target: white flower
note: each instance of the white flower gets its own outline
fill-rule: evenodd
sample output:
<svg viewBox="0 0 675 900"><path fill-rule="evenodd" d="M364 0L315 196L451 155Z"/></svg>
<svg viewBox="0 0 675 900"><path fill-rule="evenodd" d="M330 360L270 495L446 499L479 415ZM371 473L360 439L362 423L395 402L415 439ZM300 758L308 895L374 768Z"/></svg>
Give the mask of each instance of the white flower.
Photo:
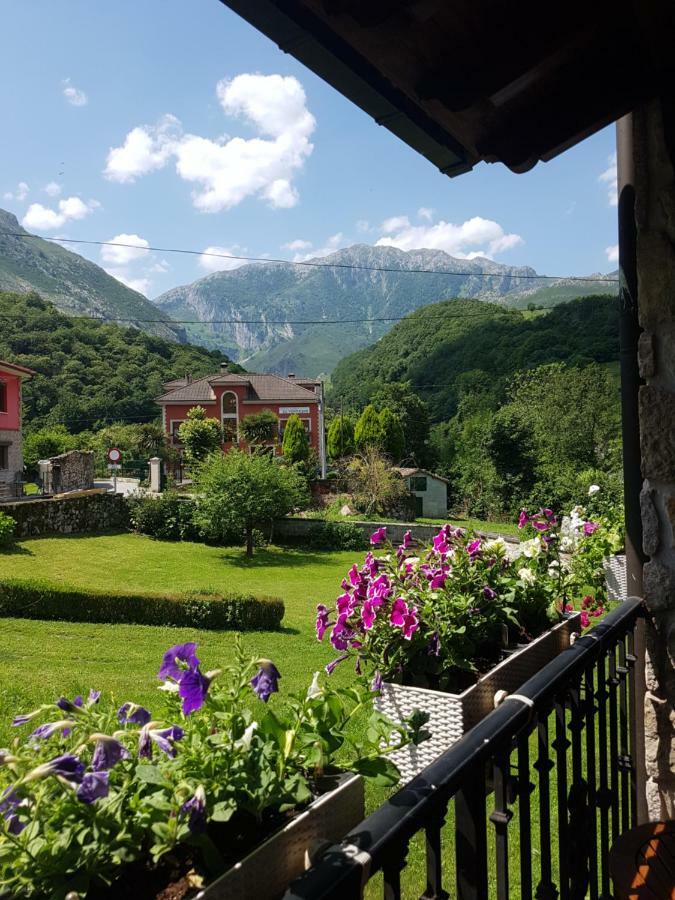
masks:
<svg viewBox="0 0 675 900"><path fill-rule="evenodd" d="M320 673L316 671L313 676L313 678L307 692L307 699L312 699L319 696L323 693L323 688L319 684L319 677Z"/></svg>
<svg viewBox="0 0 675 900"><path fill-rule="evenodd" d="M600 491L600 486L596 484L591 484L588 490L588 496L592 496Z"/></svg>
<svg viewBox="0 0 675 900"><path fill-rule="evenodd" d="M524 583L529 584L534 584L536 579L534 572L528 568L523 567L518 572L518 576Z"/></svg>
<svg viewBox="0 0 675 900"><path fill-rule="evenodd" d="M499 537L485 542L484 549L487 553L496 553L506 555L508 548L507 542L503 538Z"/></svg>
<svg viewBox="0 0 675 900"><path fill-rule="evenodd" d="M173 681L167 680L157 687L158 689L164 691L174 693L178 693L179 689L179 684Z"/></svg>
<svg viewBox="0 0 675 900"><path fill-rule="evenodd" d="M241 738L235 742L235 746L240 747L246 751L250 750L253 735L258 727L258 723L254 721L246 728Z"/></svg>
<svg viewBox="0 0 675 900"><path fill-rule="evenodd" d="M519 546L519 555L525 556L527 558L536 558L541 552L541 540L537 537L527 541L521 542Z"/></svg>

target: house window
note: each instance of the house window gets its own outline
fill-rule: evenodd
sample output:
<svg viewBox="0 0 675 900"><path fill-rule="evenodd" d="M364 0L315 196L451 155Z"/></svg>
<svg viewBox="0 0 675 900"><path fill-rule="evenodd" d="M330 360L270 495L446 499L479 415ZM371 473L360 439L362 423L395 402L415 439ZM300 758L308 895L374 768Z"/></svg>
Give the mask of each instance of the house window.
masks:
<svg viewBox="0 0 675 900"><path fill-rule="evenodd" d="M410 487L411 491L416 492L427 492L427 476L413 476L410 480Z"/></svg>
<svg viewBox="0 0 675 900"><path fill-rule="evenodd" d="M238 443L238 400L236 395L232 392L225 392L221 399L221 420L224 443Z"/></svg>
<svg viewBox="0 0 675 900"><path fill-rule="evenodd" d="M4 381L0 380L0 413L8 413L8 396L7 385Z"/></svg>
<svg viewBox="0 0 675 900"><path fill-rule="evenodd" d="M2 444L0 447L0 470L7 469L9 468L9 444Z"/></svg>
<svg viewBox="0 0 675 900"><path fill-rule="evenodd" d="M172 442L175 444L180 444L179 433L179 429L184 420L171 420L171 426L170 430Z"/></svg>

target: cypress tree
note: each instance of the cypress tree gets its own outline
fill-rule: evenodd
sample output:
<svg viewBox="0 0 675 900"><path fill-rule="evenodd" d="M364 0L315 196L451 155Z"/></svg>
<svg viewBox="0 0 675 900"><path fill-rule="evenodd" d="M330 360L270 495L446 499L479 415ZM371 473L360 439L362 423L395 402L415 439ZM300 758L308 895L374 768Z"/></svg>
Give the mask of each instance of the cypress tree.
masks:
<svg viewBox="0 0 675 900"><path fill-rule="evenodd" d="M355 427L355 441L357 449L362 452L369 447L374 447L379 448L382 446L384 435L378 414L373 405L368 405L364 410Z"/></svg>
<svg viewBox="0 0 675 900"><path fill-rule="evenodd" d="M354 427L352 421L348 418L341 416L337 416L332 421L328 431L327 444L327 450L328 454L331 459L336 459L353 455L354 451Z"/></svg>
<svg viewBox="0 0 675 900"><path fill-rule="evenodd" d="M284 458L291 463L307 462L309 458L309 442L307 434L299 417L294 414L288 418L283 438L282 451Z"/></svg>
<svg viewBox="0 0 675 900"><path fill-rule="evenodd" d="M400 417L388 407L384 407L379 414L379 419L383 434L382 451L388 455L393 463L399 463L404 454L405 441L403 429Z"/></svg>

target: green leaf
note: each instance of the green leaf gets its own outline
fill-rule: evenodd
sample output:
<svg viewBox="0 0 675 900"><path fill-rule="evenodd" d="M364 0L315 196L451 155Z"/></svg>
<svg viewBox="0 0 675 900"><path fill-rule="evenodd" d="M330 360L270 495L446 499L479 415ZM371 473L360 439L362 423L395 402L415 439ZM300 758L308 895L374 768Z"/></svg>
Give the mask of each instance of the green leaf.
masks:
<svg viewBox="0 0 675 900"><path fill-rule="evenodd" d="M349 767L355 772L372 781L377 785L385 787L392 787L399 783L400 777L400 772L393 762L389 759L382 757L372 759L365 758L356 761Z"/></svg>
<svg viewBox="0 0 675 900"><path fill-rule="evenodd" d="M165 787L170 785L170 783L158 768L155 766L147 764L139 764L136 768L136 775L139 781L151 784L157 784Z"/></svg>
<svg viewBox="0 0 675 900"><path fill-rule="evenodd" d="M212 821L225 822L229 821L232 816L236 811L237 807L235 802L231 800L216 803L210 817Z"/></svg>

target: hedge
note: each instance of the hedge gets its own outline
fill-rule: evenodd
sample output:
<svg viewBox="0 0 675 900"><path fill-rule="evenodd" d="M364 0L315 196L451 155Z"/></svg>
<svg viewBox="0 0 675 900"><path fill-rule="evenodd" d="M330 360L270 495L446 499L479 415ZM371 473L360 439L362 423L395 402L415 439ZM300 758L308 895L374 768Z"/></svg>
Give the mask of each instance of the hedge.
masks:
<svg viewBox="0 0 675 900"><path fill-rule="evenodd" d="M88 590L31 579L0 579L0 616L36 619L99 623L119 623L185 627L220 630L274 630L279 628L285 611L284 604L280 598L242 594L220 594L204 591L187 592L178 594L141 594Z"/></svg>
<svg viewBox="0 0 675 900"><path fill-rule="evenodd" d="M361 527L355 523L347 522L317 521L306 528L303 533L295 535L283 535L279 537L279 543L299 547L310 550L325 550L329 551L352 550L356 551L365 549L368 545L368 541Z"/></svg>

